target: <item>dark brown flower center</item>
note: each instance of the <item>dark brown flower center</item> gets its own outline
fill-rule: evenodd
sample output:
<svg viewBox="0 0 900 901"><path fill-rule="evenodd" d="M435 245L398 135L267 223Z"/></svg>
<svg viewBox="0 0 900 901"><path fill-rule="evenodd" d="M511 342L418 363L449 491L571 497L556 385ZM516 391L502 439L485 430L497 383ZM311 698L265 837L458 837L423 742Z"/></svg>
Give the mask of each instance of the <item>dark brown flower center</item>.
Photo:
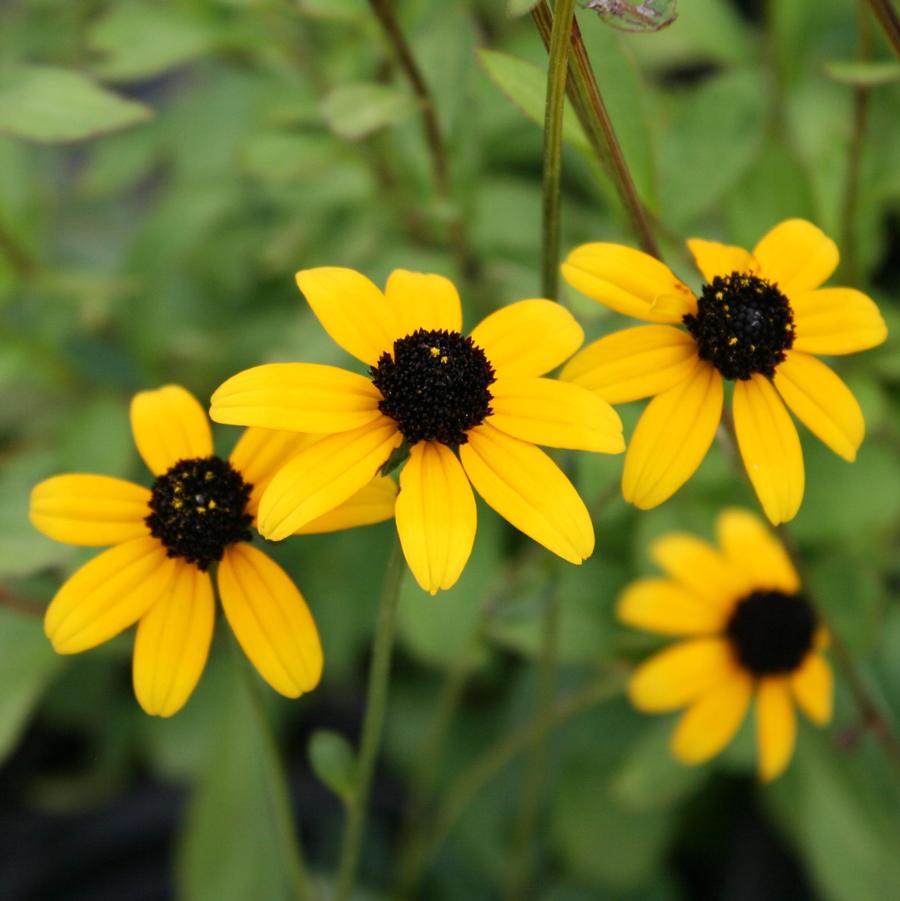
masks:
<svg viewBox="0 0 900 901"><path fill-rule="evenodd" d="M182 460L156 479L151 489L150 514L145 521L152 534L164 544L170 557L181 557L205 572L213 562L221 560L226 546L238 542L251 540L251 515L245 511L252 488L229 463L215 456Z"/></svg>
<svg viewBox="0 0 900 901"><path fill-rule="evenodd" d="M378 409L394 420L409 446L426 439L454 447L467 442L466 431L482 423L491 412L492 396L488 388L494 380L494 371L481 348L474 344L471 339L453 331L420 329L395 341L392 353L386 351L370 371L371 379L383 396Z"/></svg>
<svg viewBox="0 0 900 901"><path fill-rule="evenodd" d="M786 296L772 283L753 275L735 272L729 275L715 277L711 284L706 284L698 301L698 312L683 316L684 324L697 343L700 358L711 362L725 378L747 380L755 372L771 378L777 365L785 360L785 352L793 346L795 335L792 309Z"/></svg>

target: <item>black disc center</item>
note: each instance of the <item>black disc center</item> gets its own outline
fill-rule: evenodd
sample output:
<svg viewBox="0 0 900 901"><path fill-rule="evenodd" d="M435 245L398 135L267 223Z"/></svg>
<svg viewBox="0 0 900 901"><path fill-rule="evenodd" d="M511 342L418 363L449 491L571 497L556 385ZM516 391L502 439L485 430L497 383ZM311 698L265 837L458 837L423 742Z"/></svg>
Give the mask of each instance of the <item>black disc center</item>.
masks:
<svg viewBox="0 0 900 901"><path fill-rule="evenodd" d="M228 462L214 456L179 461L153 483L149 505L152 512L145 520L152 534L164 544L170 557L182 557L205 572L214 561L220 561L227 545L242 541L250 541L252 516L245 511L252 488Z"/></svg>

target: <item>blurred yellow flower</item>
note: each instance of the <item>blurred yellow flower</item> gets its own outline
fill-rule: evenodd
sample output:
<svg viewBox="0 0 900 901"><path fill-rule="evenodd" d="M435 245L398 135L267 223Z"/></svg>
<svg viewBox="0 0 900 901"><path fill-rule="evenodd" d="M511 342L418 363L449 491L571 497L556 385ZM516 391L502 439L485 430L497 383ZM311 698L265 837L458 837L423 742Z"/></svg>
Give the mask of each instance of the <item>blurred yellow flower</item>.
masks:
<svg viewBox="0 0 900 901"><path fill-rule="evenodd" d="M527 535L568 561L580 564L594 549L594 534L588 511L571 483L555 463L535 445L615 453L624 450L621 422L612 407L589 390L542 377L567 359L583 342L582 328L561 305L542 299L522 300L487 316L467 337L463 336L461 303L454 285L442 276L395 270L383 292L362 274L344 268L319 268L298 272L297 283L323 327L338 345L368 367L368 377L332 366L297 363L264 365L238 373L213 394L211 416L217 422L317 433L322 436L276 474L260 503L259 529L267 538L279 540L341 503L374 476L400 446L410 454L401 475L396 510L397 528L405 557L420 586L433 594L454 585L468 560L477 530L473 487L492 508Z"/></svg>
<svg viewBox="0 0 900 901"><path fill-rule="evenodd" d="M629 684L629 698L640 711L659 713L686 707L673 735L671 746L676 757L685 764L699 764L713 757L727 745L739 729L755 692L756 733L760 777L767 782L777 777L788 766L794 748L796 727L794 703L818 726L830 722L834 687L831 670L820 651L827 645L827 634L805 596L787 553L759 518L743 510L729 509L717 519L718 549L689 534L672 533L654 542L650 553L669 578L644 578L631 583L620 596L617 609L619 619L630 626L665 635L686 636L683 640L660 652L638 667Z"/></svg>
<svg viewBox="0 0 900 901"><path fill-rule="evenodd" d="M804 465L797 430L784 404L825 444L844 459L853 461L864 436L864 419L858 403L843 381L814 354L846 354L874 347L886 340L886 327L873 300L853 288L820 288L837 266L838 247L814 225L795 218L779 224L761 239L751 254L742 248L696 239L687 242L706 283L698 299L663 263L637 250L615 244L595 243L576 247L561 267L567 283L615 311L656 324L616 332L587 346L568 363L560 378L591 389L611 404L652 397L635 429L625 459L622 484L624 498L642 509L654 508L675 493L699 467L721 421L725 379L734 381L733 411L736 435L745 468L768 518L774 525L794 518L804 492Z"/></svg>
<svg viewBox="0 0 900 901"><path fill-rule="evenodd" d="M150 489L118 478L88 474L67 474L49 478L33 488L29 515L34 526L52 539L80 546L113 546L77 570L58 591L45 614L45 631L57 653L72 654L97 646L138 622L132 663L135 695L148 715L171 716L185 704L203 672L212 638L215 612L210 566L218 561L217 582L224 613L241 646L262 677L279 693L294 698L315 687L321 676L323 658L317 629L304 599L287 574L263 552L248 544L260 496L276 468L309 441L307 436L261 429L247 429L227 461L213 454L212 435L205 412L197 400L182 387L172 385L135 395L131 407L132 432L140 455L156 478ZM305 527L304 532L327 531L384 520L392 515L396 489L392 480L381 478L365 486L338 509Z"/></svg>

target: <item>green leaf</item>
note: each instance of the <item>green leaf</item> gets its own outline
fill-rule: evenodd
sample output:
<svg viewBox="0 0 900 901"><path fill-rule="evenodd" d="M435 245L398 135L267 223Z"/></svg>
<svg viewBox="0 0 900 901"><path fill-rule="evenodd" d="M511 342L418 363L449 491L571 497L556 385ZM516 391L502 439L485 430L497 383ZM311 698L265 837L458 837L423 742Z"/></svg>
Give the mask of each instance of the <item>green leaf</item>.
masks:
<svg viewBox="0 0 900 901"><path fill-rule="evenodd" d="M363 138L381 129L402 121L412 113L415 107L411 95L391 86L372 83L359 83L340 86L331 91L321 104L322 113L333 132L343 139L354 141Z"/></svg>
<svg viewBox="0 0 900 901"><path fill-rule="evenodd" d="M355 752L349 743L342 735L330 730L317 730L310 738L308 753L311 766L318 778L346 804L350 804L354 796L357 766Z"/></svg>
<svg viewBox="0 0 900 901"><path fill-rule="evenodd" d="M43 143L54 143L87 139L143 122L152 115L152 111L143 104L122 97L100 86L86 76L70 70L46 66L14 66L0 70L0 132Z"/></svg>
<svg viewBox="0 0 900 901"><path fill-rule="evenodd" d="M507 54L488 50L480 50L478 56L488 76L497 86L525 115L539 126L543 128L546 88L546 74L543 69L529 62ZM570 104L566 100L563 124L563 140L586 153L591 154L590 146Z"/></svg>
<svg viewBox="0 0 900 901"><path fill-rule="evenodd" d="M181 881L179 896L198 901L242 901L254 897L283 901L293 901L307 894L285 777L255 681L235 647L231 647L232 683L229 703L221 705L215 725L208 733L207 762L201 772L182 836L178 874Z"/></svg>
<svg viewBox="0 0 900 901"><path fill-rule="evenodd" d="M13 748L31 713L49 682L61 664L61 658L55 654L43 631L41 619L0 609L0 683L4 686L0 696L0 763L4 760Z"/></svg>
<svg viewBox="0 0 900 901"><path fill-rule="evenodd" d="M509 17L518 17L527 14L537 5L540 0L507 0L506 12Z"/></svg>
<svg viewBox="0 0 900 901"><path fill-rule="evenodd" d="M900 63L893 61L875 61L871 62L855 61L833 61L825 64L825 72L830 78L839 83L860 87L874 87L892 83L900 80Z"/></svg>
<svg viewBox="0 0 900 901"><path fill-rule="evenodd" d="M171 6L161 6L137 2L111 4L106 14L91 28L88 37L88 45L103 58L94 67L94 71L104 80L116 82L136 81L160 74L185 63L205 53L210 44L210 34L200 23Z"/></svg>
<svg viewBox="0 0 900 901"><path fill-rule="evenodd" d="M363 19L370 13L365 0L298 0L297 5L301 14L311 18L338 21L352 21Z"/></svg>

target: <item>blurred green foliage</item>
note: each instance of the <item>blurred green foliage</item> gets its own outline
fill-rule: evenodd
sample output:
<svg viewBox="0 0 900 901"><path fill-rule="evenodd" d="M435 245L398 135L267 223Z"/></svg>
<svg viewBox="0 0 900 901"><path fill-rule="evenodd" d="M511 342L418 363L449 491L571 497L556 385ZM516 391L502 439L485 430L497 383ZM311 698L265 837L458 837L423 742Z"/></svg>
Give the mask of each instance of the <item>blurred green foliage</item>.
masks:
<svg viewBox="0 0 900 901"><path fill-rule="evenodd" d="M39 613L65 576L91 555L40 537L27 523L27 494L36 480L61 471L100 472L146 480L128 433L127 403L134 390L179 381L202 398L235 371L269 360L345 362L302 303L291 276L301 266L354 266L380 282L396 266L447 273L461 286L468 325L501 303L537 294L539 281L541 121L546 57L531 21L499 1L409 0L398 4L402 25L434 96L452 165L452 200L435 192L417 107L364 0L18 1L0 11L0 582L14 606L0 614L0 754L11 755L27 722L77 732L92 750L74 771L30 774L18 791L41 810L85 810L123 791L141 771L191 788L176 881L188 898L290 897L292 826L270 791L281 777L247 678L222 642L192 702L170 722L142 716L128 691L129 636L77 658L55 658L41 635ZM694 235L749 245L782 217L806 216L833 235L843 250L840 280L868 291L881 304L893 336L900 332L900 93L897 68L875 27L850 0L768 3L766 18L722 0L681 0L677 22L656 34L625 34L583 10L579 22L629 165L672 266L696 286L682 239ZM727 780L754 772L750 728L720 760L698 770L683 770L667 754L668 721L647 720L617 700L574 717L553 734L539 897L557 900L679 898L672 851L693 855L742 814ZM531 716L548 559L482 508L475 555L455 589L429 599L407 579L401 605L399 651L383 767L400 782L414 769L445 676L465 660L473 679L446 740L438 781L443 786L490 743ZM811 579L878 701L900 725L898 381L900 354L894 342L837 364L863 405L869 434L856 464L848 466L804 434L808 493L794 527ZM845 901L884 897L898 884L898 786L846 690L839 685L836 721L824 735L803 728L795 761L785 777L756 796L822 898ZM638 659L653 644L614 625L615 592L647 565L647 542L673 526L708 535L720 506L754 500L716 447L695 479L659 510L638 514L617 496L621 459L581 456L576 480L595 511L599 550L584 566L562 571L560 645L564 687L578 685L605 664ZM391 529L390 524L272 547L306 594L323 636L327 669L319 692L293 703L266 695L265 709L282 735L347 721L328 713L361 703L365 661ZM513 765L464 814L429 875L428 898L491 897L487 886L503 881L521 769ZM633 241L612 189L571 114L565 124L563 249L585 240ZM347 790L352 756L336 734L319 732L310 746L313 770L338 794ZM341 808L335 804L316 817L312 870L331 868ZM389 823L374 816L365 867L385 880L395 854ZM625 323L582 297L569 297L591 340ZM867 92L865 138L853 143L859 90ZM861 153L855 200L848 199L853 148ZM469 261L450 240L454 222L462 222ZM638 406L622 410L627 432L633 427ZM218 447L234 441L236 431L222 428Z"/></svg>

